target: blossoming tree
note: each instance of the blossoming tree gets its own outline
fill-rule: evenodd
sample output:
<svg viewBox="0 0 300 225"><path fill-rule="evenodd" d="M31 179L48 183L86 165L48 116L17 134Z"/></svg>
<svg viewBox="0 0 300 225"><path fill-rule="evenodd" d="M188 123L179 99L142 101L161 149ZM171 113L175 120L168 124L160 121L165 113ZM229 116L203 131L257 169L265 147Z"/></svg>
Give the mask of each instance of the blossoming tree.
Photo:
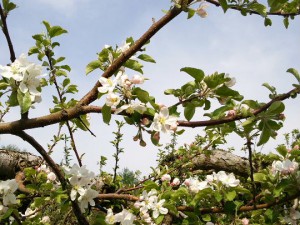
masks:
<svg viewBox="0 0 300 225"><path fill-rule="evenodd" d="M172 105L158 104L150 93L143 89L144 82L150 82L143 75L142 62L156 62L152 57L144 53L146 45L155 34L181 13L187 13L188 18L198 15L204 19L207 15L206 9L209 5L222 7L223 11L232 10L240 11L242 15L259 15L264 18L265 26L271 26L271 16L283 16L284 24L287 28L289 21L300 13L300 2L296 0L289 1L285 0L263 2L244 0L207 0L206 2L197 0L172 0L170 8L160 20L154 21L151 27L136 41L129 37L123 45L114 47L107 45L98 53L98 58L86 65L86 74L96 70L102 71L102 75L92 88L80 99L76 100L68 97L78 92L77 87L68 76L71 66L63 64L64 58L55 56L55 50L60 46L55 38L68 32L60 26L52 26L48 21L43 21L46 31L32 36L36 43L28 52L16 57L14 47L6 21L8 16L17 6L9 0L2 0L0 7L1 20L0 24L10 52L10 63L0 66L0 134L10 134L27 141L39 153L41 157L25 153L0 150L0 224L163 224L296 224L300 218L299 205L299 193L300 173L298 166L300 159L300 142L298 129L286 136L287 143L276 148L278 154L271 153L266 155L255 153L253 149L253 139L258 138L257 146L267 143L271 137L275 138L284 118L284 100L297 97L300 92L300 76L296 69L290 68L286 70L296 78L293 88L285 93L278 94L273 86L265 85L271 91L269 102L263 103L253 100L244 100L238 91L234 89L235 79L224 73L205 74L201 69L186 66L180 70L190 76L192 80L178 88L168 89L164 93L178 99L178 103ZM80 129L92 133L89 127L88 113L100 113L103 117L103 122L109 124L112 116L123 118L124 122L117 122L118 130L115 134L117 138L111 143L116 147L114 175L102 171L97 175L87 169L77 151L73 133ZM166 152L161 152L158 165L148 177L129 185L122 181L122 175L117 174L119 155L124 150L119 147L122 138L121 127L125 125L135 126L137 130L134 140L139 142L140 146L146 146L145 135L148 133L153 145L159 146L160 134L165 133L172 137L171 143L165 147ZM59 128L66 127L69 133L67 138L59 135L47 149L34 137L29 135L26 130L47 126L57 124ZM227 135L234 132L245 140L249 157L245 159L223 150L218 150L217 146L223 143ZM59 141L69 142L78 162L71 166L68 160L58 165L52 158L52 150ZM53 97L54 107L50 108L50 114L30 119L29 113L32 107L38 108L46 86L53 88ZM198 135L190 145L175 148L176 138L183 133L181 127L187 128L206 127L204 136ZM20 109L21 119L6 122L5 117L13 106ZM204 109L209 119L204 121L191 121L198 109ZM133 76L128 75L127 70L133 70L139 73ZM36 56L40 63L33 63L29 58ZM211 102L218 102L218 106L212 109ZM100 98L105 100L103 105L97 105ZM104 157L99 164L105 165Z"/></svg>

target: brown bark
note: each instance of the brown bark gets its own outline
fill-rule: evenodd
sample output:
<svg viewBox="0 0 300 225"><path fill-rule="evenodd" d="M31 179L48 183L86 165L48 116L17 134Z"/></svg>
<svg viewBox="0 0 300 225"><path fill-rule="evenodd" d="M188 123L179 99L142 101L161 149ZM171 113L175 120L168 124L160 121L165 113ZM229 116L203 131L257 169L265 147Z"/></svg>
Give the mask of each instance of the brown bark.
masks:
<svg viewBox="0 0 300 225"><path fill-rule="evenodd" d="M3 180L15 178L17 172L22 170L27 167L30 167L38 165L42 162L42 158L27 152L14 151L12 150L0 149L0 180Z"/></svg>

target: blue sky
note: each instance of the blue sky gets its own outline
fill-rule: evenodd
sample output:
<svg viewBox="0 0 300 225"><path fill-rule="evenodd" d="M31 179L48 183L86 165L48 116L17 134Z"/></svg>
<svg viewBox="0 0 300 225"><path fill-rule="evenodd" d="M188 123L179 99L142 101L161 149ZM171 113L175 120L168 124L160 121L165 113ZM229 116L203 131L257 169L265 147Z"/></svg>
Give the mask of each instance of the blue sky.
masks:
<svg viewBox="0 0 300 225"><path fill-rule="evenodd" d="M210 74L216 71L228 73L236 78L237 82L236 87L245 97L264 101L268 101L268 91L260 84L267 82L277 87L279 92L289 91L294 78L285 72L288 68L293 67L300 71L300 49L299 45L300 37L300 18L291 21L289 29L285 29L282 22L282 18L273 17L273 26L265 28L263 22L263 18L255 15L244 17L237 12L229 10L225 15L220 8L211 6L207 9L208 17L204 19L196 16L190 20L186 20L186 13L177 17L154 37L147 49L147 53L155 58L157 64L145 64L144 75L150 79L143 87L157 97L157 101L168 105L177 101L173 97L163 96L163 90L180 86L190 78L179 72L180 68L187 66L201 68L205 73ZM26 51L35 44L31 35L42 32L44 28L41 22L45 19L53 25L59 25L68 30L68 34L58 38L62 46L56 51L56 56L66 56L66 62L73 68L70 76L74 83L78 84L80 91L77 97L80 97L92 87L102 73L98 70L85 77L85 66L91 61L96 59L96 54L107 44L111 45L120 44L128 37L139 38L150 26L154 17L157 21L163 14L162 9L168 9L170 2L166 0L129 0L125 1L115 0L29 0L23 1L19 0L15 3L19 6L8 18L9 28L17 56ZM77 143L80 153L85 153L84 162L90 169L97 170L96 163L101 154L109 157L107 169L111 169L113 162L111 156L114 150L109 142L114 139L112 133L116 127L104 125L100 115L93 115L91 128L98 138L91 137L88 133L76 133ZM155 165L157 150L149 141L147 147L142 148L131 140L136 131L132 128L125 129L123 146L126 152L121 158L121 168L126 166L133 170L139 169L145 173L150 171L149 167ZM294 128L299 128L300 99L286 101L286 117L285 126L280 133L285 133ZM56 131L56 125L50 127L28 131L45 147ZM29 115L38 116L47 113L51 99L49 89L42 93L44 101ZM16 144L30 150L28 145L15 137L7 135L1 135L0 145ZM0 38L0 64L7 64L9 60L8 51L2 34ZM180 140L180 143L187 143L192 140L195 134L201 132L202 128L188 130ZM228 146L233 146L240 150L244 142L233 135L229 140ZM15 120L18 116L18 109L13 109L11 117L7 117L6 121ZM61 161L62 153L59 145L54 154L57 161ZM264 152L271 151L275 145L274 141L262 148ZM193 120L204 120L200 113ZM33 56L29 60L36 60ZM129 70L128 74L135 74Z"/></svg>

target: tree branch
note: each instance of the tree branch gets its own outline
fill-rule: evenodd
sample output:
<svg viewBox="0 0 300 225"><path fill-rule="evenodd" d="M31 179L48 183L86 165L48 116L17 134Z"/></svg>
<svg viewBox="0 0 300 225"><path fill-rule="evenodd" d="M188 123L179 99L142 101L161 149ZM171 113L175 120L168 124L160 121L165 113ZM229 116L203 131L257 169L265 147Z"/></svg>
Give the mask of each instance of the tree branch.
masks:
<svg viewBox="0 0 300 225"><path fill-rule="evenodd" d="M10 54L10 58L11 62L13 62L17 59L16 58L13 46L9 33L6 20L7 16L4 11L1 4L0 5L0 13L2 24L2 29L4 34L9 48Z"/></svg>
<svg viewBox="0 0 300 225"><path fill-rule="evenodd" d="M300 11L296 12L298 13L290 13L274 12L267 12L266 15L271 15L287 17L288 16L296 16L300 14ZM208 2L218 7L221 6L219 2L215 0L206 0L206 2ZM249 10L246 11L249 12L250 14L254 14L259 15L261 14L256 11L247 9ZM241 11L241 9L237 7L233 6L229 7L229 8L234 10Z"/></svg>

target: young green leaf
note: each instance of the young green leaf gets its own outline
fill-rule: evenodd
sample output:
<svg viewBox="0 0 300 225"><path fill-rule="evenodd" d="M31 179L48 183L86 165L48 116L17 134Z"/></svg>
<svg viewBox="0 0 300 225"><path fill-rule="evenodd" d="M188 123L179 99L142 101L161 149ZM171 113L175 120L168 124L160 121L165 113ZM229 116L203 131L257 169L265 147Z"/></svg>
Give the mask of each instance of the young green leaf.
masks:
<svg viewBox="0 0 300 225"><path fill-rule="evenodd" d="M102 114L104 123L108 124L109 125L111 118L111 107L106 105L105 103L104 106L102 108Z"/></svg>
<svg viewBox="0 0 300 225"><path fill-rule="evenodd" d="M87 75L96 69L100 68L101 64L102 63L98 60L97 60L90 62L86 67L86 71L85 69L86 75Z"/></svg>
<svg viewBox="0 0 300 225"><path fill-rule="evenodd" d="M54 26L50 28L49 33L50 38L52 38L56 36L58 36L62 34L67 33L67 31L59 26Z"/></svg>
<svg viewBox="0 0 300 225"><path fill-rule="evenodd" d="M294 75L294 76L297 80L299 83L300 85L300 77L299 73L296 69L292 68L290 68L286 71L288 72Z"/></svg>
<svg viewBox="0 0 300 225"><path fill-rule="evenodd" d="M197 82L201 82L203 79L205 75L203 71L199 69L190 67L183 67L185 68L181 68L180 72L181 71L185 72L194 78Z"/></svg>
<svg viewBox="0 0 300 225"><path fill-rule="evenodd" d="M142 60L147 62L156 63L156 61L150 56L146 54L142 54L137 57L138 58Z"/></svg>
<svg viewBox="0 0 300 225"><path fill-rule="evenodd" d="M188 104L184 109L184 114L185 118L189 121L191 120L195 113L195 106L192 104Z"/></svg>

